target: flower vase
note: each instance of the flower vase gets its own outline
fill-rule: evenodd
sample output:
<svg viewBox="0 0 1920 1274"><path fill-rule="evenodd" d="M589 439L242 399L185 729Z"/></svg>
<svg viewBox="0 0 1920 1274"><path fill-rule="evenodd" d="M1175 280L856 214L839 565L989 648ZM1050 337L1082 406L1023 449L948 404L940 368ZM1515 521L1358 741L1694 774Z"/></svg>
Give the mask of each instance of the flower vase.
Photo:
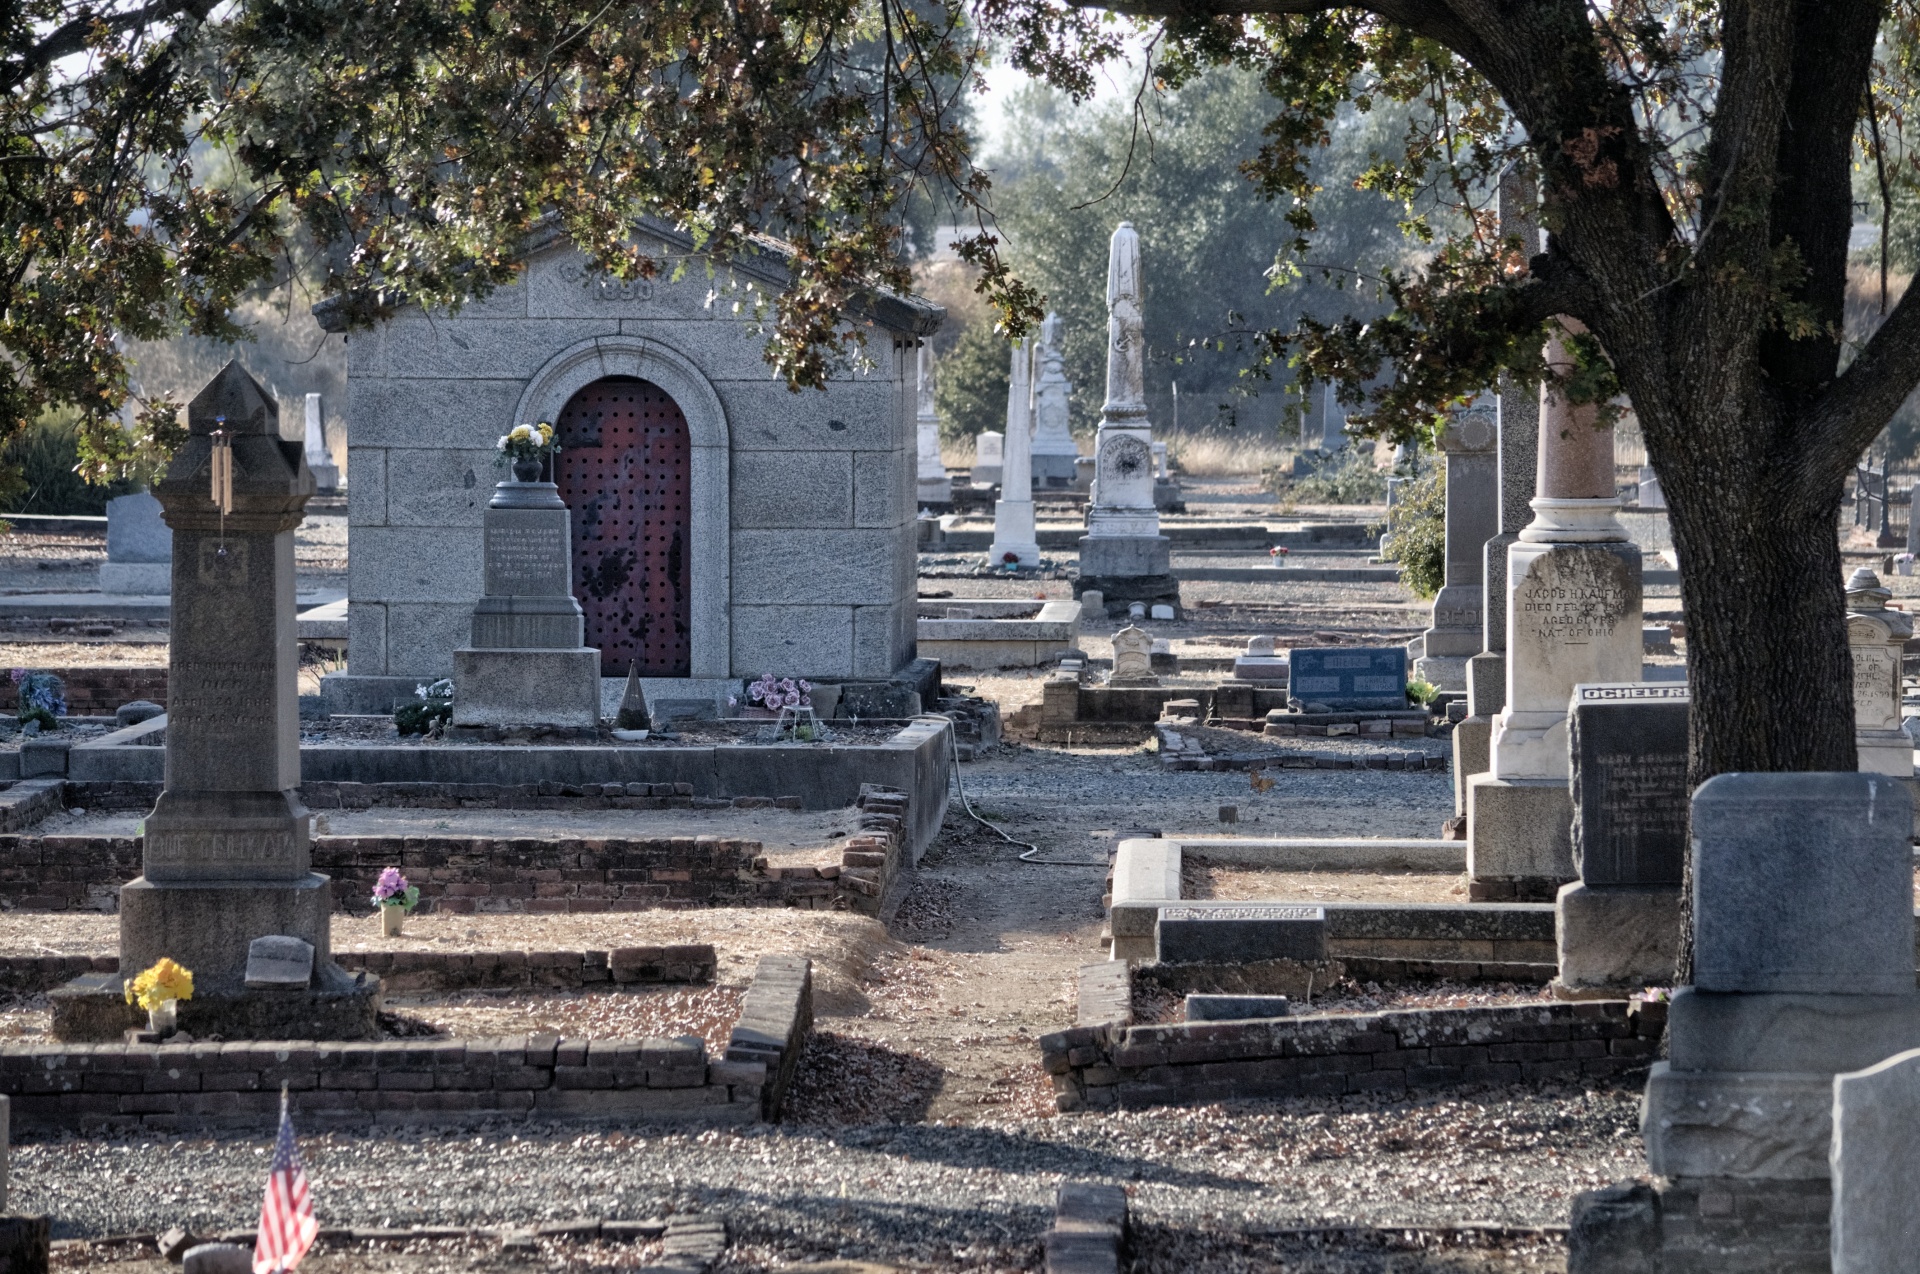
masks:
<svg viewBox="0 0 1920 1274"><path fill-rule="evenodd" d="M382 935L386 937L397 937L402 935L405 912L403 907L395 905L384 905L380 907Z"/></svg>
<svg viewBox="0 0 1920 1274"><path fill-rule="evenodd" d="M176 1032L178 1023L177 1000L167 999L157 1003L148 1010L148 1029L161 1037Z"/></svg>
<svg viewBox="0 0 1920 1274"><path fill-rule="evenodd" d="M522 458L512 461L512 470L515 480L525 484L540 481L542 461L536 458Z"/></svg>

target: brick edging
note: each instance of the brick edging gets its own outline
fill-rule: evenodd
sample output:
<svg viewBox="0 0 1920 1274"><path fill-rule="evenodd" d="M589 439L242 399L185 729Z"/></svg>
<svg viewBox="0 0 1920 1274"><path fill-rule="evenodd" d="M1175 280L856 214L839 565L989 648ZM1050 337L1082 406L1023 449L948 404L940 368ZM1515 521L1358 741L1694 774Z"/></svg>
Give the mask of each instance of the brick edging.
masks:
<svg viewBox="0 0 1920 1274"><path fill-rule="evenodd" d="M736 1123L775 1118L812 1018L810 963L803 957L764 957L723 1060L710 1060L700 1038L571 1040L544 1034L493 1039L359 1042L261 1041L179 1044L0 1044L0 1092L10 1098L14 1129L42 1132L269 1130L284 1083L302 1128L364 1127L368 1122L461 1125L500 1119Z"/></svg>
<svg viewBox="0 0 1920 1274"><path fill-rule="evenodd" d="M1618 1074L1650 1064L1665 1029L1666 1005L1625 1000L1291 1017L1255 1021L1080 1026L1040 1038L1040 1050L1062 1111L1179 1105L1244 1098L1409 1090L1459 1084Z"/></svg>

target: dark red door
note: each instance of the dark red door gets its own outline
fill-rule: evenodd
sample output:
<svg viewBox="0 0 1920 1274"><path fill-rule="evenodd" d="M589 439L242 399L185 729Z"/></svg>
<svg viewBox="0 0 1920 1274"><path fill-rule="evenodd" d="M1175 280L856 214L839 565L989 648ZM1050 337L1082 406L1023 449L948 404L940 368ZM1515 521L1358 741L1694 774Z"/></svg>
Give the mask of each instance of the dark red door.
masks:
<svg viewBox="0 0 1920 1274"><path fill-rule="evenodd" d="M555 426L561 445L555 482L571 513L574 592L585 613L586 643L602 650L602 675L623 678L636 660L643 676L686 676L690 673L688 558L690 487L690 439L685 417L670 395L653 383L629 377L611 377L588 384L571 398Z"/></svg>

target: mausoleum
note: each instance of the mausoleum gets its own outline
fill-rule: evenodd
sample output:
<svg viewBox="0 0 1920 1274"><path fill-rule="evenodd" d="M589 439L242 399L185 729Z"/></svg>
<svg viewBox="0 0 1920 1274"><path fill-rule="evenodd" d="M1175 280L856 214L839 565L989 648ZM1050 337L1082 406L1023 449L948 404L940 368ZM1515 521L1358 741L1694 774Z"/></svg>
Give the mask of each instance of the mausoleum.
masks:
<svg viewBox="0 0 1920 1274"><path fill-rule="evenodd" d="M786 284L777 254L712 264L673 229L647 222L636 238L663 265L658 277L623 283L599 272L555 229L530 243L520 279L452 315L409 307L347 341L350 419L348 672L326 678L331 711L386 711L424 680L449 675L483 589L483 512L504 470L495 464L495 442L514 422L552 421L562 449L550 475L571 513L571 581L585 616L585 645L600 650L602 676L624 678L636 661L644 678L718 683L768 672L819 679L885 679L915 657L916 382L919 344L942 322L943 310L919 300L874 293L844 317L865 330L868 367L837 373L826 390L790 391L761 356L765 339L752 329L753 303ZM331 301L315 308L323 326L345 329L343 308Z"/></svg>

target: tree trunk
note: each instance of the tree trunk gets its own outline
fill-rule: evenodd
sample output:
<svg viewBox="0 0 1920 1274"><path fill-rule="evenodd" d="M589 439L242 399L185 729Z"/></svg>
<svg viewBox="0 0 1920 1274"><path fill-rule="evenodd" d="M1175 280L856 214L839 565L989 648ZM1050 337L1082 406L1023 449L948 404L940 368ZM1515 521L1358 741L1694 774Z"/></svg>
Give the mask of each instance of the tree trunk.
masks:
<svg viewBox="0 0 1920 1274"><path fill-rule="evenodd" d="M1720 773L1744 771L1840 771L1856 769L1852 666L1846 632L1843 566L1837 532L1842 489L1837 483L1811 493L1805 456L1758 455L1744 473L1729 474L1707 447L1694 447L1661 457L1660 474L1680 565L1690 693L1689 788ZM1691 858L1688 854L1682 900L1683 919L1676 983L1690 982L1692 949Z"/></svg>

